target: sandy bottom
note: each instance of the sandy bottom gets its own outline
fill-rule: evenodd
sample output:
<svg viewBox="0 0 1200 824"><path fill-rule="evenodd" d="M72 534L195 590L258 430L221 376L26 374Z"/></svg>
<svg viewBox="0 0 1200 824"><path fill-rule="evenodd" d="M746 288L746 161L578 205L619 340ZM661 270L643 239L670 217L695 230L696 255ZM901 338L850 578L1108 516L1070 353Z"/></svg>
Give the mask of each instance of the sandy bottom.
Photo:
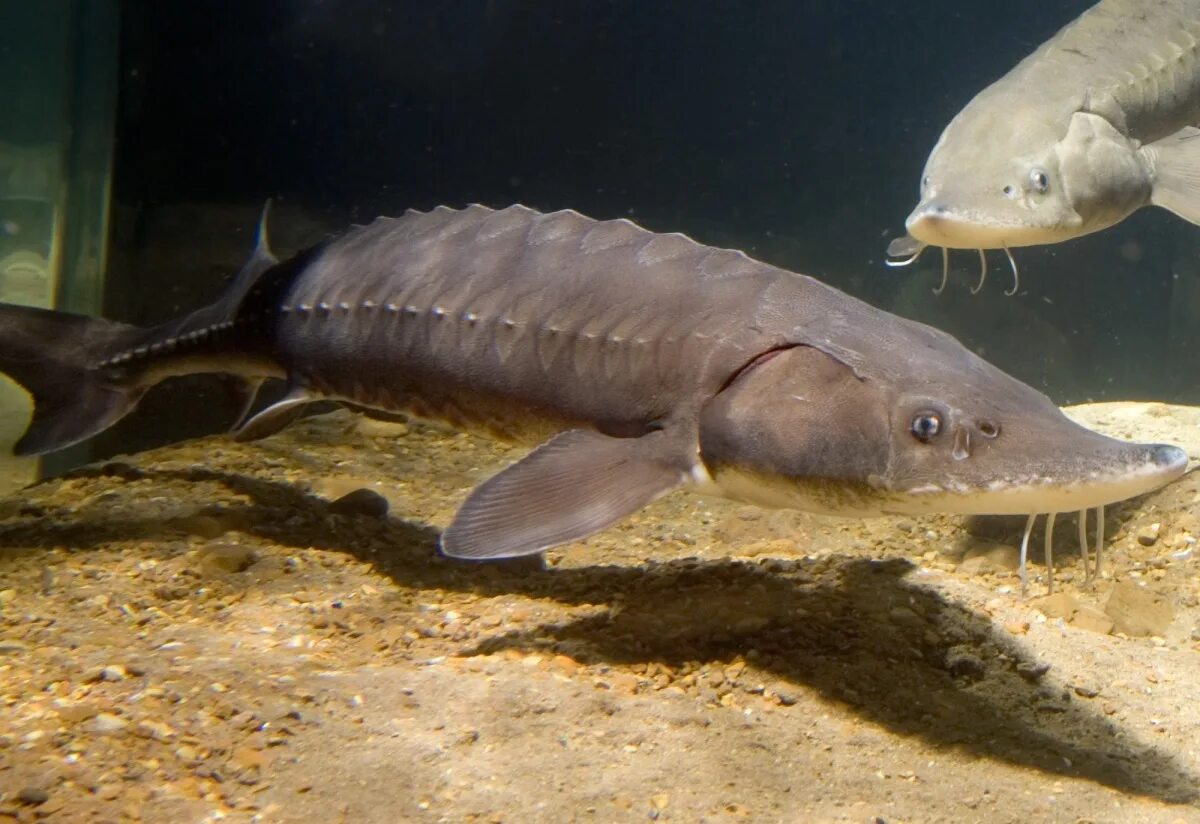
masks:
<svg viewBox="0 0 1200 824"><path fill-rule="evenodd" d="M1030 600L1021 601L1013 565L1021 518L831 520L676 494L596 537L533 561L470 565L437 558L434 540L468 487L519 452L419 424L385 424L340 413L307 420L257 445L210 438L107 462L0 499L0 820L36 821L523 822L597 821L1200 822L1200 561L1200 475L1109 512L1105 577L1084 590L1072 518L1059 519L1057 593L1049 599L1039 551ZM1079 413L1120 433L1139 435L1152 423L1178 442L1195 429L1195 410L1150 406L1088 409Z"/></svg>

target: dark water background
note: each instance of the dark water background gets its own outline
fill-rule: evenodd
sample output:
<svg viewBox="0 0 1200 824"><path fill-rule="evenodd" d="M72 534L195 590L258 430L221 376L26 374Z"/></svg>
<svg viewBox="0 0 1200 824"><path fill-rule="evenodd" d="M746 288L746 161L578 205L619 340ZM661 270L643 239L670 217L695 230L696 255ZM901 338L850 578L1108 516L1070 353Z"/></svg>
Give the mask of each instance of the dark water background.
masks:
<svg viewBox="0 0 1200 824"><path fill-rule="evenodd" d="M544 210L570 207L597 218L629 217L654 230L685 232L706 243L741 248L771 263L811 274L871 302L948 329L997 364L1063 402L1136 398L1200 402L1192 364L1200 299L1199 230L1160 210L1145 210L1109 232L1050 248L1018 250L1023 291L1009 299L1007 265L997 252L985 290L970 297L979 266L973 252L957 252L950 285L941 297L931 294L942 269L936 251L908 270L884 267L883 251L914 203L920 169L942 128L968 100L1091 3L1014 0L1007 2L718 2L627 0L592 2L477 0L224 2L128 2L122 10L122 71L109 314L143 323L189 308L214 294L247 249L255 214L265 197L278 199L275 233L295 245L379 214L477 202L500 207L517 201ZM140 440L154 418L170 417L170 391L122 429L122 443ZM193 412L180 425L188 432L223 426Z"/></svg>

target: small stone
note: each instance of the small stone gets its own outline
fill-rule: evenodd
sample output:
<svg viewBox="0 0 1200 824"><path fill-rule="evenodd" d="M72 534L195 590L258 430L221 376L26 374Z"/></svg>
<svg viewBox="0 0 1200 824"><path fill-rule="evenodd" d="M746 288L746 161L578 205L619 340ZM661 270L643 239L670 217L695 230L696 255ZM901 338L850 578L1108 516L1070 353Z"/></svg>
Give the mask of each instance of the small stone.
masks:
<svg viewBox="0 0 1200 824"><path fill-rule="evenodd" d="M363 416L358 417L355 427L358 433L368 437L395 439L401 438L409 432L409 425L404 420L389 420Z"/></svg>
<svg viewBox="0 0 1200 824"><path fill-rule="evenodd" d="M230 543L218 543L209 545L200 550L198 554L202 569L207 574L239 573L248 569L258 561L258 555L252 548Z"/></svg>
<svg viewBox="0 0 1200 824"><path fill-rule="evenodd" d="M610 678L610 682L614 691L629 695L633 695L637 692L639 681L638 677L629 673L613 673Z"/></svg>
<svg viewBox="0 0 1200 824"><path fill-rule="evenodd" d="M1048 618L1061 618L1069 622L1079 608L1078 600L1072 595L1065 593L1058 593L1035 600L1033 605Z"/></svg>
<svg viewBox="0 0 1200 824"><path fill-rule="evenodd" d="M111 734L123 731L129 725L129 721L119 716L109 713L102 712L96 715L92 721L92 727L93 731L99 734Z"/></svg>
<svg viewBox="0 0 1200 824"><path fill-rule="evenodd" d="M1025 679L1031 681L1036 681L1041 679L1050 669L1050 665L1045 663L1026 661L1021 661L1016 666L1016 671Z"/></svg>
<svg viewBox="0 0 1200 824"><path fill-rule="evenodd" d="M1089 605L1081 605L1070 621L1071 626L1100 634L1106 635L1112 632L1114 625L1113 620L1100 610Z"/></svg>
<svg viewBox="0 0 1200 824"><path fill-rule="evenodd" d="M20 803L31 806L39 806L46 803L50 797L49 792L42 787L28 786L21 789L18 793L17 798Z"/></svg>
<svg viewBox="0 0 1200 824"><path fill-rule="evenodd" d="M566 655L558 654L551 661L551 665L557 670L565 675L572 675L578 670L579 666L578 662Z"/></svg>
<svg viewBox="0 0 1200 824"><path fill-rule="evenodd" d="M1158 541L1161 530L1161 523L1156 522L1140 528L1136 534L1136 538L1139 544L1148 547L1152 546Z"/></svg>
<svg viewBox="0 0 1200 824"><path fill-rule="evenodd" d="M100 669L93 679L97 681L118 682L123 680L128 677L128 673L123 665L109 665Z"/></svg>
<svg viewBox="0 0 1200 824"><path fill-rule="evenodd" d="M1105 605L1105 612L1114 624L1113 630L1131 637L1152 636L1164 636L1174 617L1174 608L1169 602L1131 581L1123 581L1114 586Z"/></svg>
<svg viewBox="0 0 1200 824"><path fill-rule="evenodd" d="M1027 633L1030 627L1029 621L1017 620L1005 622L1004 626L1005 630L1011 634L1016 635L1022 635Z"/></svg>
<svg viewBox="0 0 1200 824"><path fill-rule="evenodd" d="M992 568L1003 570L1016 570L1019 565L1019 549L1013 545L976 539L972 539L971 544L963 555L963 564L980 559L981 570Z"/></svg>
<svg viewBox="0 0 1200 824"><path fill-rule="evenodd" d="M971 680L978 680L986 674L986 667L982 659L970 651L970 647L953 647L948 651L945 661L945 668L954 678L965 678Z"/></svg>
<svg viewBox="0 0 1200 824"><path fill-rule="evenodd" d="M897 623L910 626L922 623L922 619L915 611L908 607L904 606L896 606L891 609L888 614L889 618Z"/></svg>
<svg viewBox="0 0 1200 824"><path fill-rule="evenodd" d="M737 509L736 514L737 518L744 521L756 521L761 519L764 511L757 507L751 506L742 506Z"/></svg>
<svg viewBox="0 0 1200 824"><path fill-rule="evenodd" d="M364 488L360 488L343 495L328 505L329 511L334 514L349 516L363 516L377 518L382 518L386 516L389 506L387 499L375 491Z"/></svg>
<svg viewBox="0 0 1200 824"><path fill-rule="evenodd" d="M261 769L267 765L267 758L262 752L246 747L241 747L234 750L229 761L235 768L244 770L256 768Z"/></svg>
<svg viewBox="0 0 1200 824"><path fill-rule="evenodd" d="M783 706L792 706L798 703L799 699L797 692L788 686L783 684L777 684L771 689L779 703Z"/></svg>
<svg viewBox="0 0 1200 824"><path fill-rule="evenodd" d="M990 569L990 565L987 558L982 556L976 556L962 561L958 566L958 572L963 575L972 577L977 576Z"/></svg>
<svg viewBox="0 0 1200 824"><path fill-rule="evenodd" d="M80 723L96 716L98 711L94 706L87 704L72 704L55 707L57 714L65 721L69 723Z"/></svg>
<svg viewBox="0 0 1200 824"><path fill-rule="evenodd" d="M167 724L163 722L148 720L142 720L137 726L135 731L140 737L147 738L158 741L166 741L171 739L175 734L175 730Z"/></svg>
<svg viewBox="0 0 1200 824"><path fill-rule="evenodd" d="M1099 694L1100 689L1092 684L1088 683L1075 683L1073 687L1074 692L1082 697L1093 698Z"/></svg>

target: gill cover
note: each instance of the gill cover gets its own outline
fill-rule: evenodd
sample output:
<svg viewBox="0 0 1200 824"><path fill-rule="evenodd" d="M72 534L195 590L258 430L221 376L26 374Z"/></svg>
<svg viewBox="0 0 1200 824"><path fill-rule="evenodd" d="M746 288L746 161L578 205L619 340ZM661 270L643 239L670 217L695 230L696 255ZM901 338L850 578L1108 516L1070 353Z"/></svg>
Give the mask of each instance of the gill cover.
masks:
<svg viewBox="0 0 1200 824"><path fill-rule="evenodd" d="M700 457L716 484L724 488L736 480L810 488L815 493L861 487L864 494L871 479L881 479L886 471L890 453L889 414L885 396L871 382L860 379L849 366L812 346L798 346L766 354L745 368L727 387L703 407L700 422Z"/></svg>

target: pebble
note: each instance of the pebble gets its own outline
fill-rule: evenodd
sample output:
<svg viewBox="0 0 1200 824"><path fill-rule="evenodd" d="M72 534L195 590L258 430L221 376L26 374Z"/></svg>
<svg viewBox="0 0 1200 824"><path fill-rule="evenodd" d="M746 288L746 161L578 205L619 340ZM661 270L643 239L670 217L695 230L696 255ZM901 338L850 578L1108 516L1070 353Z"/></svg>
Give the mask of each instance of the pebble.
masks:
<svg viewBox="0 0 1200 824"><path fill-rule="evenodd" d="M1074 596L1066 593L1058 593L1035 600L1034 604L1039 611L1049 618L1061 618L1069 622L1079 609L1079 602Z"/></svg>
<svg viewBox="0 0 1200 824"><path fill-rule="evenodd" d="M1015 545L1005 544L977 539L973 539L971 545L963 555L963 565L970 563L977 565L979 570L985 570L992 568L1003 570L1016 570L1019 565L1019 549Z"/></svg>
<svg viewBox="0 0 1200 824"><path fill-rule="evenodd" d="M1019 620L1005 622L1004 626L1005 630L1014 635L1022 635L1028 632L1030 625L1029 621Z"/></svg>
<svg viewBox="0 0 1200 824"><path fill-rule="evenodd" d="M92 680L110 682L118 682L123 680L128 677L128 673L124 666L118 664L106 666L99 670L99 671Z"/></svg>
<svg viewBox="0 0 1200 824"><path fill-rule="evenodd" d="M349 516L363 516L377 518L382 518L386 516L389 508L388 500L375 491L364 488L360 488L345 494L329 504L328 510L334 514Z"/></svg>
<svg viewBox="0 0 1200 824"><path fill-rule="evenodd" d="M1070 620L1070 626L1104 635L1111 633L1114 626L1113 620L1102 611L1089 605L1084 604L1079 606L1074 615Z"/></svg>
<svg viewBox="0 0 1200 824"><path fill-rule="evenodd" d="M217 543L206 546L198 552L202 571L210 574L231 573L241 573L257 563L258 555L252 548L230 543Z"/></svg>
<svg viewBox="0 0 1200 824"><path fill-rule="evenodd" d="M792 706L798 703L799 699L798 693L789 686L781 684L776 684L771 690L775 695L779 703L784 706Z"/></svg>
<svg viewBox="0 0 1200 824"><path fill-rule="evenodd" d="M978 576L991 567L987 558L982 556L976 556L971 558L964 560L958 565L958 572L962 575L972 577Z"/></svg>
<svg viewBox="0 0 1200 824"><path fill-rule="evenodd" d="M170 726L164 722L148 720L143 720L137 725L136 730L137 734L142 737L158 741L166 741L171 739L175 734L175 730Z"/></svg>
<svg viewBox="0 0 1200 824"><path fill-rule="evenodd" d="M565 675L572 675L578 670L579 664L573 659L565 655L557 654L551 661L551 665Z"/></svg>
<svg viewBox="0 0 1200 824"><path fill-rule="evenodd" d="M129 725L129 721L119 716L109 713L102 712L96 715L92 721L92 728L94 732L101 734L110 734L122 731Z"/></svg>
<svg viewBox="0 0 1200 824"><path fill-rule="evenodd" d="M918 616L916 612L908 607L902 606L898 606L891 609L888 614L890 619L900 624L911 625L922 623L922 619Z"/></svg>
<svg viewBox="0 0 1200 824"><path fill-rule="evenodd" d="M1152 546L1158 541L1161 530L1161 522L1155 522L1139 528L1136 534L1136 538L1139 544L1148 547Z"/></svg>
<svg viewBox="0 0 1200 824"><path fill-rule="evenodd" d="M355 424L357 432L367 437L397 439L401 438L409 432L409 426L407 422L398 420L388 420L364 416L359 416Z"/></svg>
<svg viewBox="0 0 1200 824"><path fill-rule="evenodd" d="M950 649L945 657L945 669L954 677L976 680L983 677L986 673L986 667L984 661L966 648L955 647Z"/></svg>
<svg viewBox="0 0 1200 824"><path fill-rule="evenodd" d="M1174 619L1174 609L1170 602L1131 581L1122 581L1114 586L1105 605L1104 612L1114 623L1113 631L1133 637L1139 637L1155 635L1163 636Z"/></svg>
<svg viewBox="0 0 1200 824"><path fill-rule="evenodd" d="M31 806L38 806L46 803L50 797L48 791L40 787L28 786L21 789L18 793L17 798L20 803Z"/></svg>
<svg viewBox="0 0 1200 824"><path fill-rule="evenodd" d="M1016 671L1025 679L1031 681L1036 681L1042 678L1050 669L1050 665L1045 663L1026 661L1021 661L1016 666Z"/></svg>
<svg viewBox="0 0 1200 824"><path fill-rule="evenodd" d="M244 770L251 769L261 769L267 765L267 758L262 752L246 747L240 747L235 749L231 756L230 761L235 768Z"/></svg>
<svg viewBox="0 0 1200 824"><path fill-rule="evenodd" d="M639 680L636 676L629 673L622 673L618 672L610 675L608 679L613 690L627 695L632 695L636 693L639 685Z"/></svg>

